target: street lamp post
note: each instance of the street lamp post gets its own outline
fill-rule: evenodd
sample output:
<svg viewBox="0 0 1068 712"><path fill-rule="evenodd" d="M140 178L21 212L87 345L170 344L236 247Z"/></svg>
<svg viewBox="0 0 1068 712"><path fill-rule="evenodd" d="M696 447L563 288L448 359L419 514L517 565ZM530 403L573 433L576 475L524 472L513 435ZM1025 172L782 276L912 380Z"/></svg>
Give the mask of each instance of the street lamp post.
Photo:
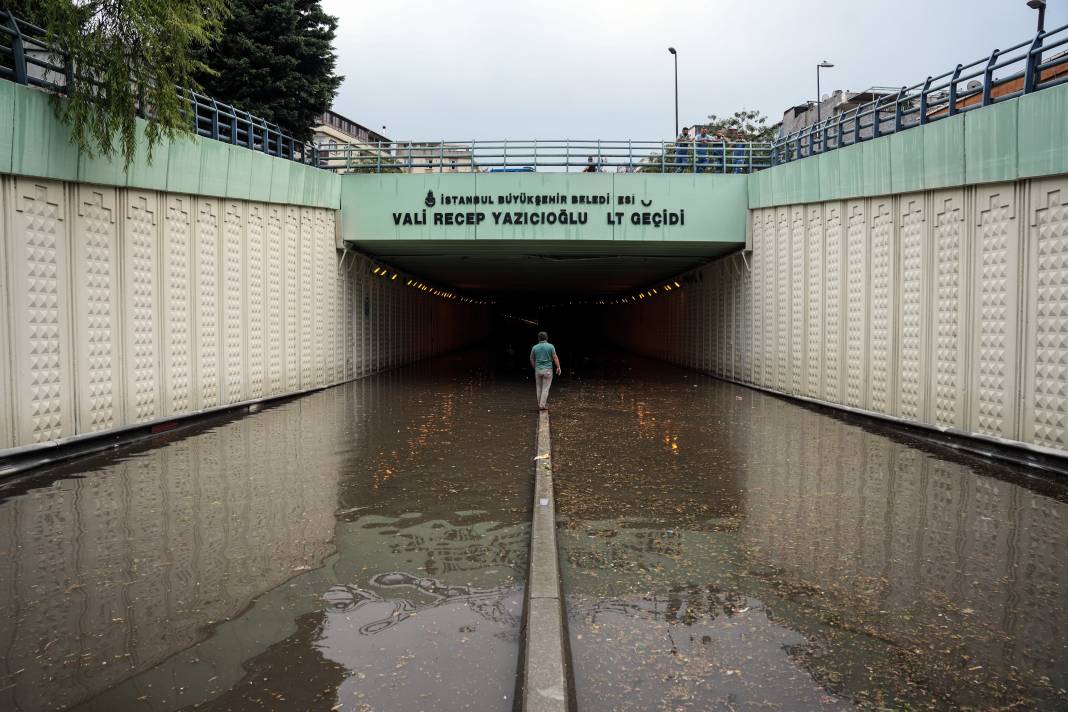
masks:
<svg viewBox="0 0 1068 712"><path fill-rule="evenodd" d="M834 64L824 60L816 66L817 70L817 93L816 97L817 119L817 125L821 120L821 110L820 75L820 69L834 67Z"/></svg>
<svg viewBox="0 0 1068 712"><path fill-rule="evenodd" d="M678 95L678 74L677 70L678 66L677 57L677 50L673 47L669 47L668 50L674 59L674 71L675 93L675 135L679 136Z"/></svg>
<svg viewBox="0 0 1068 712"><path fill-rule="evenodd" d="M1037 30L1038 34L1044 32L1044 18L1047 1L1045 0L1028 0L1027 3L1028 7L1038 10Z"/></svg>

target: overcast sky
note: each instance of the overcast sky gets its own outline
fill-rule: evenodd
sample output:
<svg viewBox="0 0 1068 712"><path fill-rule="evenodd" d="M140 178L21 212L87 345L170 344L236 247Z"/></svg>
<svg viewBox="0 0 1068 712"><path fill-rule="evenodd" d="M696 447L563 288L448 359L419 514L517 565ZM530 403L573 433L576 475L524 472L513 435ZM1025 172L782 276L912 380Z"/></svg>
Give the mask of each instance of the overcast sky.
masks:
<svg viewBox="0 0 1068 712"><path fill-rule="evenodd" d="M787 107L815 98L815 65L824 58L837 66L822 72L822 91L911 84L1034 36L1037 14L1022 0L826 0L803 2L780 0L605 2L598 0L389 0L381 2L323 1L325 9L339 18L337 37L339 72L346 77L333 106L337 111L396 140L529 139L659 139L674 133L672 45L678 49L680 123L695 124L711 113L725 115L742 108L757 108L776 122ZM1048 0L1046 29L1068 24L1068 0Z"/></svg>

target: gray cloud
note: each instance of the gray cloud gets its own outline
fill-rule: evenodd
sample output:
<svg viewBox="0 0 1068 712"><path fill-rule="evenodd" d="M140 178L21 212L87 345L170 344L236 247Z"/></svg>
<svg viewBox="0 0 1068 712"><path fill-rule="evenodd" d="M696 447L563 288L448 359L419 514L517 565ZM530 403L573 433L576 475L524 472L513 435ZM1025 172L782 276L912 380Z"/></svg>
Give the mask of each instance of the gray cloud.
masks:
<svg viewBox="0 0 1068 712"><path fill-rule="evenodd" d="M906 0L878 3L849 0L810 2L737 1L731 2L606 2L599 0L546 0L536 3L501 0L393 0L387 3L358 3L324 0L323 7L340 18L337 43L340 71L347 76L334 105L339 112L397 139L662 138L673 132L673 76L669 44L679 49L680 114L683 123L698 122L710 113L725 114L744 107L760 109L776 120L785 108L815 97L815 65L824 58L837 65L824 73L823 91L910 84L1028 38L1035 30L1035 13L1021 0ZM1068 23L1068 0L1050 0L1046 24L1049 29Z"/></svg>

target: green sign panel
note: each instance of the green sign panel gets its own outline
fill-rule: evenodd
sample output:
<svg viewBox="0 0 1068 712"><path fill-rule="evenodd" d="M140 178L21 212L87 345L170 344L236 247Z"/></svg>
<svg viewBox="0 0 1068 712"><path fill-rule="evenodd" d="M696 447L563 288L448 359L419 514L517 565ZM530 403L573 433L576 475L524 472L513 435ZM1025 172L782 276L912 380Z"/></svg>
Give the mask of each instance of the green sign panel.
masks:
<svg viewBox="0 0 1068 712"><path fill-rule="evenodd" d="M347 175L342 177L342 229L344 239L355 241L468 239L493 240L590 240L744 242L747 204L747 183L744 175L531 173L469 174L402 174Z"/></svg>

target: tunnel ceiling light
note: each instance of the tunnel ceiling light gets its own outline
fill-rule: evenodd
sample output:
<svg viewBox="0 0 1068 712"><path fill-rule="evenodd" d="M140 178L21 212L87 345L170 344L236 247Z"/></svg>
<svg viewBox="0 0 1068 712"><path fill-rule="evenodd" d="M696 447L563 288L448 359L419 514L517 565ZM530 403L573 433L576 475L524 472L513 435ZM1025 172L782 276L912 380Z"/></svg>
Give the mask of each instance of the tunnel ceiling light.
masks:
<svg viewBox="0 0 1068 712"><path fill-rule="evenodd" d="M675 281L674 283L675 287L680 288L681 288L681 284L680 286L679 282Z"/></svg>

